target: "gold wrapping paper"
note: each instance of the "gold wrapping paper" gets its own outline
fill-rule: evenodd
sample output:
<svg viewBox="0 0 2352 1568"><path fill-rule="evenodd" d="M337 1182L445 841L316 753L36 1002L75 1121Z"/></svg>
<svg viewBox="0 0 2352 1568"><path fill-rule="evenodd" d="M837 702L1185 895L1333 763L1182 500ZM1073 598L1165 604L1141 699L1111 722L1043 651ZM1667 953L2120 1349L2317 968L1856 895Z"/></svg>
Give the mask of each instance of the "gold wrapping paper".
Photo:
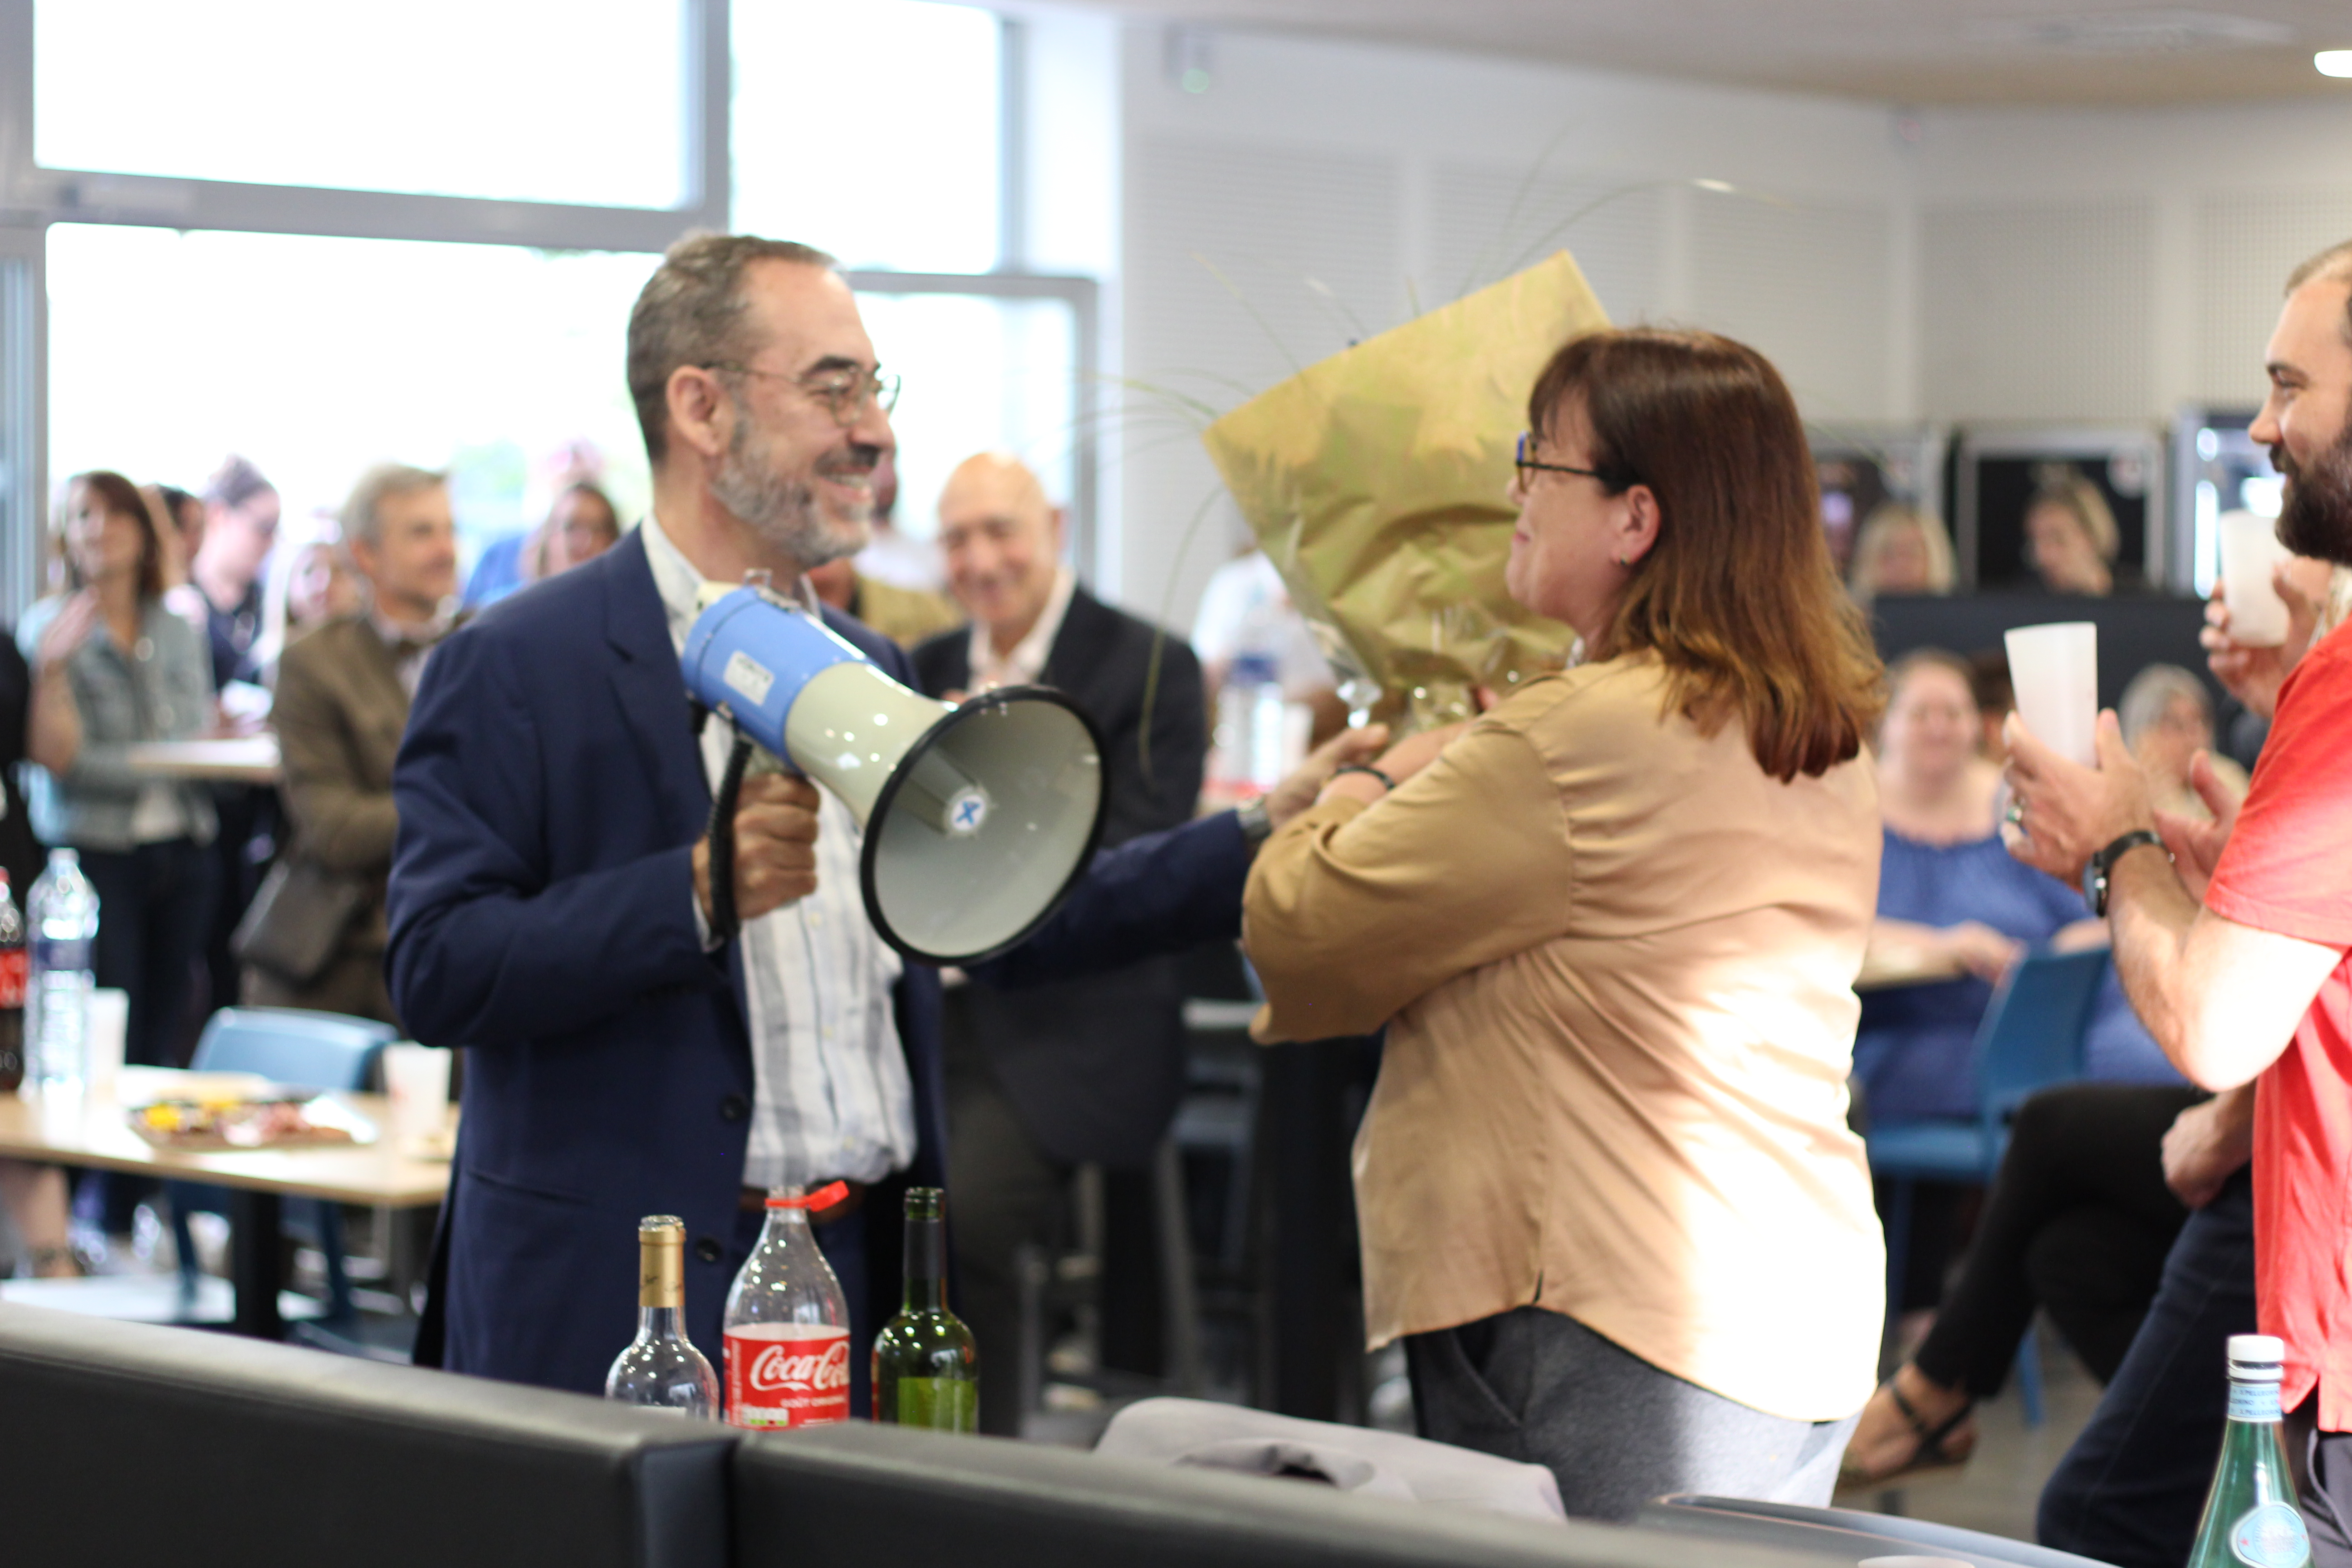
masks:
<svg viewBox="0 0 2352 1568"><path fill-rule="evenodd" d="M1476 685L1498 689L1565 664L1574 640L1570 628L1531 614L1509 599L1504 579L1516 513L1505 497L1528 392L1548 358L1568 339L1610 324L1572 257L1564 250L1535 267L1322 361L1215 421L1203 435L1211 458L1343 679L1375 686L1341 687L1350 704L1413 729L1469 715Z"/></svg>

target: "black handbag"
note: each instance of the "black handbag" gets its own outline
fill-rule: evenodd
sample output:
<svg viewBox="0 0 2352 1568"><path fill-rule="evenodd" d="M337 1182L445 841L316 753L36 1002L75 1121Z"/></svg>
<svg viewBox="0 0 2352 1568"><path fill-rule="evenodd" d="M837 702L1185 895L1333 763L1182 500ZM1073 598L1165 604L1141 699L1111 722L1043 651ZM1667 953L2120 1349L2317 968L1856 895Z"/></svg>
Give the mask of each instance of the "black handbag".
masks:
<svg viewBox="0 0 2352 1568"><path fill-rule="evenodd" d="M305 985L317 979L331 960L348 927L368 897L367 881L329 870L303 856L282 857L268 873L232 935L229 947L239 962L258 967L290 986Z"/></svg>

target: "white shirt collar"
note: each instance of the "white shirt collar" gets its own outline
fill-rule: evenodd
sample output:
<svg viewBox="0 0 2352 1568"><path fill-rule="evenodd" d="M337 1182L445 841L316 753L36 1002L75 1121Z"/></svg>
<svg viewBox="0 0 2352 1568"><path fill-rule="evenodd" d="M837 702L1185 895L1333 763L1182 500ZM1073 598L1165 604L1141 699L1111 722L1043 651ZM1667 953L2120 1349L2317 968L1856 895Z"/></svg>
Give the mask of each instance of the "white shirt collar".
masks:
<svg viewBox="0 0 2352 1568"><path fill-rule="evenodd" d="M1075 575L1066 565L1057 567L1053 588L1038 618L1029 632L1001 659L994 653L990 633L984 624L975 621L971 627L968 658L972 690L1039 681L1076 589Z"/></svg>
<svg viewBox="0 0 2352 1568"><path fill-rule="evenodd" d="M661 526L656 516L649 510L640 526L648 561L676 650L682 654L693 624L704 607L702 590L708 581ZM776 589L814 615L823 614L813 590L804 576Z"/></svg>

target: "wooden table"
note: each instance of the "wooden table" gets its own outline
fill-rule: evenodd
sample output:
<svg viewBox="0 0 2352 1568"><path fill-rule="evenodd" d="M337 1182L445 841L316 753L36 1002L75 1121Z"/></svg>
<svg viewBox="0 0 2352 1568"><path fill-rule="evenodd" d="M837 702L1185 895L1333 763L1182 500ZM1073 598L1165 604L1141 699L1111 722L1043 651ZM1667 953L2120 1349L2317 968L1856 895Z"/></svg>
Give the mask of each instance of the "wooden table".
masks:
<svg viewBox="0 0 2352 1568"><path fill-rule="evenodd" d="M163 779L214 780L264 784L278 782L282 761L276 735L266 731L251 736L132 743L128 749L127 763L134 773Z"/></svg>
<svg viewBox="0 0 2352 1568"><path fill-rule="evenodd" d="M16 1096L0 1095L0 1156L210 1184L229 1189L232 1202L231 1280L236 1295L235 1331L269 1339L283 1337L278 1294L282 1285L281 1202L287 1196L399 1209L438 1205L446 1192L450 1170L447 1163L410 1157L384 1137L371 1144L196 1152L155 1148L130 1129L122 1106L157 1099L173 1076L152 1068L126 1068L115 1091L57 1091L26 1084ZM380 1095L349 1094L334 1096L380 1129L388 1126L389 1103Z"/></svg>

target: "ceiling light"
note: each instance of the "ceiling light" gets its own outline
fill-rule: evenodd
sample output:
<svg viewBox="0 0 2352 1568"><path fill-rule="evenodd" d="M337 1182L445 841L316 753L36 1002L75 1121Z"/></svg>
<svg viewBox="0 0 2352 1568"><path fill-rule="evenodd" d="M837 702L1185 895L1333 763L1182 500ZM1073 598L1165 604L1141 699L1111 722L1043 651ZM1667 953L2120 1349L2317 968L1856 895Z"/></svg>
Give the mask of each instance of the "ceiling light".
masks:
<svg viewBox="0 0 2352 1568"><path fill-rule="evenodd" d="M2206 11L2166 8L2109 11L2080 15L2046 15L1978 22L1964 28L1964 36L1979 45L2024 47L2084 54L2173 53L2283 45L2293 41L2293 30L2278 22Z"/></svg>
<svg viewBox="0 0 2352 1568"><path fill-rule="evenodd" d="M2352 78L2352 49L2322 50L2314 56L2314 65L2321 74L2335 78Z"/></svg>

